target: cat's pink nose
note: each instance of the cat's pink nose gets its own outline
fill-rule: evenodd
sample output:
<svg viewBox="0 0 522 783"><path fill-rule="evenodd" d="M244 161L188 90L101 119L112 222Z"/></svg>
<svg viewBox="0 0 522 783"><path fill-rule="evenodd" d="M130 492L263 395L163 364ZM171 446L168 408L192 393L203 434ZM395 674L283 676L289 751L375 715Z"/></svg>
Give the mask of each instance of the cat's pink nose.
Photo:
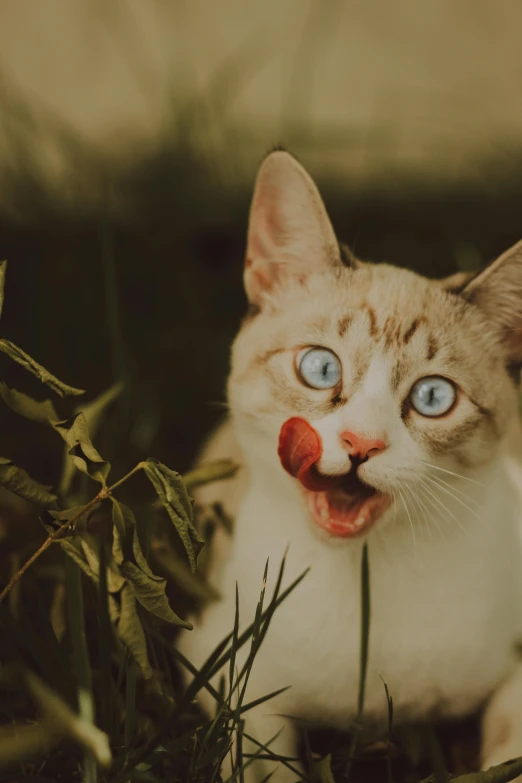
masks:
<svg viewBox="0 0 522 783"><path fill-rule="evenodd" d="M382 439L372 438L368 438L345 429L341 434L341 438L349 456L365 460L384 450L387 444Z"/></svg>

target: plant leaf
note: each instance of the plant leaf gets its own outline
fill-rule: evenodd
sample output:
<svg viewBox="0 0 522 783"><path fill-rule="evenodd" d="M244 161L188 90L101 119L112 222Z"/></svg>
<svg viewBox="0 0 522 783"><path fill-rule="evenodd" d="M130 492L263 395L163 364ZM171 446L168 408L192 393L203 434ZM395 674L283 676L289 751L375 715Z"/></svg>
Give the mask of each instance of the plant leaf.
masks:
<svg viewBox="0 0 522 783"><path fill-rule="evenodd" d="M4 294L5 280L7 265L7 260L2 260L0 263L0 318L3 310L4 298Z"/></svg>
<svg viewBox="0 0 522 783"><path fill-rule="evenodd" d="M101 501L85 510L85 505L81 505L58 511L49 511L50 516L59 523L58 528L66 521L77 517L73 528L71 528L69 533L65 532L61 535L65 537L81 533L86 527L91 516L100 508ZM49 532L54 532L52 526L44 525Z"/></svg>
<svg viewBox="0 0 522 783"><path fill-rule="evenodd" d="M124 562L121 566L121 571L128 580L128 584L134 596L147 611L166 622L191 630L192 624L183 620L171 609L165 592L166 580L155 576L151 577L146 574L136 565L130 562Z"/></svg>
<svg viewBox="0 0 522 783"><path fill-rule="evenodd" d="M44 508L56 508L57 500L57 496L50 492L48 488L31 478L24 469L17 466L9 459L0 457L0 484L18 496L39 507Z"/></svg>
<svg viewBox="0 0 522 783"><path fill-rule="evenodd" d="M90 536L85 534L80 537L80 545L86 561L94 574L98 583L100 579L100 567L99 554L94 545ZM106 571L108 588L109 593L117 593L121 590L125 583L125 579L118 569L116 564L112 563L112 567L107 567Z"/></svg>
<svg viewBox="0 0 522 783"><path fill-rule="evenodd" d="M171 520L175 526L186 549L192 571L196 572L197 558L205 543L204 539L200 535L193 524L193 511L192 502L188 495L186 487L180 474L171 470L157 460L150 458L144 464L145 472L155 489L159 499L166 510Z"/></svg>
<svg viewBox="0 0 522 783"><path fill-rule="evenodd" d="M90 579L96 584L98 584L98 576L92 569L88 563L82 551L75 544L68 540L60 538L57 542L68 556L71 557L88 577Z"/></svg>
<svg viewBox="0 0 522 783"><path fill-rule="evenodd" d="M84 415L90 437L94 437L98 429L104 415L108 407L122 391L123 385L118 383L112 386L96 398L86 404L80 405L75 409L75 413L81 413ZM69 490L75 474L74 464L68 457L68 452L66 447L65 458L59 488L62 495L65 495Z"/></svg>
<svg viewBox="0 0 522 783"><path fill-rule="evenodd" d="M89 431L93 437L98 429L106 410L121 393L123 390L123 383L115 383L94 399L84 404L79 404L74 411L77 413L83 413L88 426Z"/></svg>
<svg viewBox="0 0 522 783"><path fill-rule="evenodd" d="M121 572L126 578L134 596L147 611L168 623L172 623L192 630L192 625L179 617L171 608L165 592L167 583L165 579L154 574L147 562L142 550L137 531L136 520L131 510L111 497L113 504L113 558L120 568Z"/></svg>
<svg viewBox="0 0 522 783"><path fill-rule="evenodd" d="M41 710L43 717L43 722L55 733L65 738L73 739L91 752L102 766L108 766L112 760L108 736L91 723L78 717L58 695L50 689L37 677L31 672L26 672L25 677L28 689Z"/></svg>
<svg viewBox="0 0 522 783"><path fill-rule="evenodd" d="M140 669L145 679L150 679L153 673L149 660L145 634L136 607L136 600L129 585L127 583L120 592L121 606L119 620L117 624L117 631L120 638L134 658Z"/></svg>
<svg viewBox="0 0 522 783"><path fill-rule="evenodd" d="M165 536L164 538L155 538L154 545L154 560L159 566L163 575L181 589L183 593L201 602L216 600L220 597L218 592L207 582L206 582L197 574L192 574L185 557L181 558L173 549Z"/></svg>
<svg viewBox="0 0 522 783"><path fill-rule="evenodd" d="M26 394L9 388L4 382L0 381L0 396L8 407L15 412L31 420L48 424L50 420L56 420L59 418L51 401L47 399L42 401L38 401Z"/></svg>
<svg viewBox="0 0 522 783"><path fill-rule="evenodd" d="M216 481L231 478L237 473L239 466L231 460L227 459L216 460L205 465L201 465L183 475L183 480L188 491L200 486Z"/></svg>
<svg viewBox="0 0 522 783"><path fill-rule="evenodd" d="M49 386L54 392L63 397L69 395L82 395L84 391L70 386L61 381L53 375L20 348L10 341L4 338L0 338L0 350L12 359L34 375L42 382Z"/></svg>
<svg viewBox="0 0 522 783"><path fill-rule="evenodd" d="M103 460L103 459L94 447L90 439L85 415L81 412L66 420L52 423L53 427L61 436L69 448L67 452L77 469L105 485L106 479L110 470L110 463Z"/></svg>

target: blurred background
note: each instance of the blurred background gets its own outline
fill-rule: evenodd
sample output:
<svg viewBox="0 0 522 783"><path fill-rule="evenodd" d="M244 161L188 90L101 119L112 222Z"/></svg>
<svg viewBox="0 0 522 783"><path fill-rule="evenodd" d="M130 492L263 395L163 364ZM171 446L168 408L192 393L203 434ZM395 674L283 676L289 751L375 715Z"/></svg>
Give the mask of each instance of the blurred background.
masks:
<svg viewBox="0 0 522 783"><path fill-rule="evenodd" d="M230 343L245 307L241 278L248 206L256 168L269 147L280 143L298 156L319 184L339 235L364 259L392 261L437 276L485 263L522 237L522 5L515 0L425 0L421 3L381 0L146 0L48 0L44 3L0 5L0 257L9 259L2 332L68 383L86 389L90 399L119 379L126 387L96 445L123 472L145 456L155 456L181 472L188 467L205 433L222 414ZM2 451L43 481L54 482L62 448L55 435L22 420L1 406ZM10 385L44 397L46 392L2 356L0 372Z"/></svg>

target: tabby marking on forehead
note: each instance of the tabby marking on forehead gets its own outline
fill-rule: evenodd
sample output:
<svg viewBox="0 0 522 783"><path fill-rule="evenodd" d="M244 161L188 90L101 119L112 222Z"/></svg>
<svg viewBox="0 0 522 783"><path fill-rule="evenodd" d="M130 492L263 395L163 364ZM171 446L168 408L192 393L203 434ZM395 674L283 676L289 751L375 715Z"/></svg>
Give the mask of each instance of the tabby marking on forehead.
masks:
<svg viewBox="0 0 522 783"><path fill-rule="evenodd" d="M420 318L416 318L412 321L411 325L408 329L404 335L403 340L405 345L407 345L417 330L420 324L426 319Z"/></svg>
<svg viewBox="0 0 522 783"><path fill-rule="evenodd" d="M379 334L377 324L377 318L374 310L365 302L363 306L368 316L369 322L369 333L371 338L377 338Z"/></svg>
<svg viewBox="0 0 522 783"><path fill-rule="evenodd" d="M438 343L435 337L430 333L427 339L427 353L426 355L427 361L431 361L438 353L439 347Z"/></svg>
<svg viewBox="0 0 522 783"><path fill-rule="evenodd" d="M344 337L348 330L351 324L353 319L351 315L345 315L339 319L338 326L338 333L339 337Z"/></svg>

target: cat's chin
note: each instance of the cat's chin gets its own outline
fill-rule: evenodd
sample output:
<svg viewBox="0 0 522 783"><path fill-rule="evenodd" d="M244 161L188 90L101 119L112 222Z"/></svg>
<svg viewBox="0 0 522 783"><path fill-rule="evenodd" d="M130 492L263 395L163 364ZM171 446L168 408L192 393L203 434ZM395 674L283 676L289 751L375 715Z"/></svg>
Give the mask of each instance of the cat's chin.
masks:
<svg viewBox="0 0 522 783"><path fill-rule="evenodd" d="M392 501L391 497L376 490L358 481L359 486L355 492L347 492L340 488L334 488L321 491L314 491L304 490L309 510L316 524L331 537L346 538L358 536L367 532L383 514L390 505Z"/></svg>

